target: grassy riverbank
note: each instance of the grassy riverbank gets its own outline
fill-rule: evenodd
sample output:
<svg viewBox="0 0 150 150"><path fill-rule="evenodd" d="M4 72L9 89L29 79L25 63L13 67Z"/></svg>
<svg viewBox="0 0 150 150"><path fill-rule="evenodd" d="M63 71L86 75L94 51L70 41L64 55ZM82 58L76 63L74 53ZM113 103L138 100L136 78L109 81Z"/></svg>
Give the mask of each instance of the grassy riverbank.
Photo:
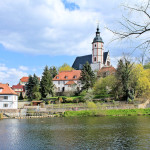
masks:
<svg viewBox="0 0 150 150"><path fill-rule="evenodd" d="M75 111L66 111L64 114L65 117L81 116L127 116L142 115L150 115L150 108L146 109L121 109L115 110L117 109L109 110L91 110Z"/></svg>

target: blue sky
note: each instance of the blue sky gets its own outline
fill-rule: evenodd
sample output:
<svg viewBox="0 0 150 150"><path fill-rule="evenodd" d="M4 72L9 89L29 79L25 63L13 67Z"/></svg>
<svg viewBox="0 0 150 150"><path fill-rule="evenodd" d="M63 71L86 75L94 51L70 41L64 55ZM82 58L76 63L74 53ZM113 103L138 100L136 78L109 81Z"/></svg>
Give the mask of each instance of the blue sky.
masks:
<svg viewBox="0 0 150 150"><path fill-rule="evenodd" d="M120 42L121 41L110 43L113 38L113 34L105 28L107 27L112 29L121 27L116 22L121 19L124 12L121 6L124 2L124 0L62 0L1 0L0 3L0 82L5 83L9 83L10 85L17 84L22 76L27 76L30 74L36 73L39 76L41 76L43 69L46 65L59 67L64 63L72 64L76 56L91 54L91 44L95 34L97 24L97 20L99 20L101 35L105 44L105 51L109 50L112 63L115 67L117 61L122 55L124 53L129 53L133 48L134 44L128 43L128 45L126 41ZM137 3L138 1L133 0L132 3L128 0L126 0L126 3L131 4ZM139 55L138 51L131 56L135 57Z"/></svg>

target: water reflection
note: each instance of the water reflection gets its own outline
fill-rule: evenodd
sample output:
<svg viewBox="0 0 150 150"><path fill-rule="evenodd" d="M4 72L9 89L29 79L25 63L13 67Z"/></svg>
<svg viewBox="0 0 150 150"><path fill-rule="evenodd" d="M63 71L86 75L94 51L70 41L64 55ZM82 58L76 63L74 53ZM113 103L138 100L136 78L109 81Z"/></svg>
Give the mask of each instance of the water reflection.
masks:
<svg viewBox="0 0 150 150"><path fill-rule="evenodd" d="M62 149L66 150L75 149L75 150L80 149L84 150L89 149L115 149L113 150L120 149L149 149L150 145L149 141L150 141L150 116L139 116L137 117L96 117L74 118L56 118L38 119L34 119L18 120L14 119L8 120L0 120L0 150L25 150L27 149L32 150L37 149L35 150L48 149Z"/></svg>

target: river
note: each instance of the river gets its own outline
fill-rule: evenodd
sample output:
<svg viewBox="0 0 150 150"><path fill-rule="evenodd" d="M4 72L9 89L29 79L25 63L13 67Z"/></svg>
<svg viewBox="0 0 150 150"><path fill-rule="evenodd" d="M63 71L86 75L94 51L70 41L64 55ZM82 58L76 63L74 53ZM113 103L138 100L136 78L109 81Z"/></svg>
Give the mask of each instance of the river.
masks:
<svg viewBox="0 0 150 150"><path fill-rule="evenodd" d="M16 119L10 119L0 120L0 150L96 150L100 149L105 150L109 149L110 150L121 150L125 149L127 150L134 149L132 150L145 149L150 149L150 116L133 116L131 117L88 117L70 118L56 118L24 119L20 120Z"/></svg>

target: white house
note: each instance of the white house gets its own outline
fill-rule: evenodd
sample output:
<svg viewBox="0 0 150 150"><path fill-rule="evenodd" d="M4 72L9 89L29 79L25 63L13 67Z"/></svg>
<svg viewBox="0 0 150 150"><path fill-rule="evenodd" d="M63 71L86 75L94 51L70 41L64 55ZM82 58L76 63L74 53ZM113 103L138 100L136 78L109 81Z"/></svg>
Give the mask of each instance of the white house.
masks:
<svg viewBox="0 0 150 150"><path fill-rule="evenodd" d="M53 78L53 83L55 86L55 91L58 92L76 91L82 90L81 89L82 85L80 79L81 70L74 70L70 71L63 71L61 72Z"/></svg>
<svg viewBox="0 0 150 150"><path fill-rule="evenodd" d="M0 109L17 109L18 107L18 97L17 93L12 90L9 86L8 84L4 84L0 83Z"/></svg>

